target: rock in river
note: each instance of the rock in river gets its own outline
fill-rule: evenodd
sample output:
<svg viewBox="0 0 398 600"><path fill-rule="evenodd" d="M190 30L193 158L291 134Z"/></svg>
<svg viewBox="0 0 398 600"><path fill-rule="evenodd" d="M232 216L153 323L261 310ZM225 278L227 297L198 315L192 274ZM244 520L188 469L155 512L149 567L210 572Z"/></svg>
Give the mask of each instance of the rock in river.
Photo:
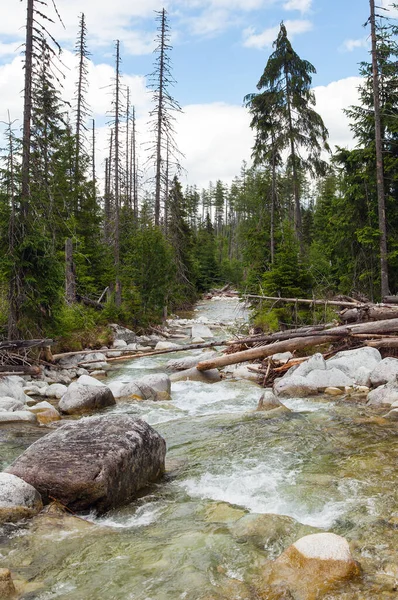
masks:
<svg viewBox="0 0 398 600"><path fill-rule="evenodd" d="M97 409L100 409L117 404L110 389L104 385L84 385L74 382L69 387L66 393L61 399L59 403L59 409L62 413L71 414L79 414Z"/></svg>
<svg viewBox="0 0 398 600"><path fill-rule="evenodd" d="M99 514L132 501L137 495L138 491L157 479L164 473L166 448L165 440L144 421L125 415L106 415L84 419L66 424L35 442L8 468L7 472L20 477L35 487L41 494L44 502L48 502L51 496L73 511L95 509Z"/></svg>
<svg viewBox="0 0 398 600"><path fill-rule="evenodd" d="M350 579L358 575L360 571L359 567L352 557L348 543L344 538L332 533L316 533L301 538L288 548L273 562L267 575L269 586L269 598L280 597L272 593L280 586L291 594L286 597L300 598L300 600L315 600L328 591L335 583L345 579Z"/></svg>
<svg viewBox="0 0 398 600"><path fill-rule="evenodd" d="M7 473L0 473L0 523L9 522L13 522L26 517L31 517L37 514L43 508L41 497L35 488L17 476Z"/></svg>

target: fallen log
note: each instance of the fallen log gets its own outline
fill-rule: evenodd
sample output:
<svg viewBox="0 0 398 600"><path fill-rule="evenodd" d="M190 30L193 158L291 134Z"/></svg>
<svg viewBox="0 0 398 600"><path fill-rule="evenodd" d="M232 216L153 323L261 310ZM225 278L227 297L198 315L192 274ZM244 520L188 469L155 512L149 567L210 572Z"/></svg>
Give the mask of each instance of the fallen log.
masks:
<svg viewBox="0 0 398 600"><path fill-rule="evenodd" d="M350 302L334 300L320 299L310 299L294 298L272 297L259 295L247 294L243 294L239 296L242 298L249 298L258 299L275 302L289 303L300 304L317 305L324 306L335 306L351 308L352 307L357 308L363 306L363 303L354 301Z"/></svg>
<svg viewBox="0 0 398 600"><path fill-rule="evenodd" d="M8 375L39 375L41 371L40 367L28 365L0 365L0 377Z"/></svg>
<svg viewBox="0 0 398 600"><path fill-rule="evenodd" d="M319 345L344 338L349 338L356 334L366 333L367 334L398 332L398 319L391 319L383 321L377 321L347 325L335 327L323 332L323 335L312 335L292 338L288 340L281 341L235 353L223 356L212 360L200 362L197 366L197 370L206 370L216 368L220 368L232 364L249 361L259 358L264 358L276 353L301 349L311 346Z"/></svg>
<svg viewBox="0 0 398 600"><path fill-rule="evenodd" d="M396 336L395 338L391 337L386 337L388 338L383 338L376 340L372 340L364 341L365 345L376 348L398 348L398 339Z"/></svg>
<svg viewBox="0 0 398 600"><path fill-rule="evenodd" d="M27 349L35 347L42 348L53 345L55 343L53 339L34 339L32 340L8 340L0 342L0 351L5 350Z"/></svg>
<svg viewBox="0 0 398 600"><path fill-rule="evenodd" d="M334 336L329 334L321 336L322 335L293 338L283 341L276 342L268 345L250 349L232 354L226 355L205 361L201 362L197 365L197 369L200 371L223 367L232 364L250 361L260 358L264 358L277 353L302 349L307 347L320 345L346 337L344 333L336 333Z"/></svg>

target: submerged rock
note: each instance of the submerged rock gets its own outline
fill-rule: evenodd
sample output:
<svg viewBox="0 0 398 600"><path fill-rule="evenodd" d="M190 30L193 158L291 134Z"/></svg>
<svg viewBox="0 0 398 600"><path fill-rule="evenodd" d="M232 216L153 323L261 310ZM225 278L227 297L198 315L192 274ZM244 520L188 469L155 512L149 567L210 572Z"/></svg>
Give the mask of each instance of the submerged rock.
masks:
<svg viewBox="0 0 398 600"><path fill-rule="evenodd" d="M16 594L16 590L11 576L11 572L6 568L0 568L0 598L3 600L7 600L13 598Z"/></svg>
<svg viewBox="0 0 398 600"><path fill-rule="evenodd" d="M206 383L215 383L220 381L221 377L218 369L213 369L204 371L200 371L195 367L190 369L189 369L175 373L173 373L170 377L171 382L186 381L188 380L193 381L198 381Z"/></svg>
<svg viewBox="0 0 398 600"><path fill-rule="evenodd" d="M89 418L66 424L35 442L8 468L7 472L20 477L35 487L41 494L44 501L48 502L50 496L74 511L93 509L100 513L127 503L135 498L138 491L157 479L164 473L166 446L164 439L151 427L145 422L127 415L109 415Z"/></svg>
<svg viewBox="0 0 398 600"><path fill-rule="evenodd" d="M300 600L315 600L325 593L336 583L345 579L351 579L359 575L360 570L358 565L352 557L348 543L344 538L332 533L316 533L301 538L283 552L265 571L266 590L269 590L270 598L277 597L300 598ZM279 596L274 593L279 589L285 590L291 595Z"/></svg>
<svg viewBox="0 0 398 600"><path fill-rule="evenodd" d="M14 522L24 518L31 517L39 513L43 506L41 497L38 491L28 483L19 477L9 473L0 473L0 523L9 522Z"/></svg>
<svg viewBox="0 0 398 600"><path fill-rule="evenodd" d="M266 390L260 397L256 411L260 411L265 412L270 416L277 416L281 414L291 412L289 408L284 405L273 393L272 390Z"/></svg>
<svg viewBox="0 0 398 600"><path fill-rule="evenodd" d="M66 414L80 414L114 405L117 403L110 389L104 385L82 385L74 381L69 387L66 393L61 399L59 403L59 410Z"/></svg>

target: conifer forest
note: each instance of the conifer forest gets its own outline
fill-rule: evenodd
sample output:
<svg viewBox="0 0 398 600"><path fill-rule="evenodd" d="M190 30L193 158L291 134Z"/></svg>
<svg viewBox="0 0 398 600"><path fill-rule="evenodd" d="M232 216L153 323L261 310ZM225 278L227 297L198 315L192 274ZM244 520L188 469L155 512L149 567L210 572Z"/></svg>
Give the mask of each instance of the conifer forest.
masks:
<svg viewBox="0 0 398 600"><path fill-rule="evenodd" d="M122 48L117 40L114 48L115 76L110 85L108 151L104 164L95 164L96 127L88 101L89 24L81 13L75 49L78 65L73 103L64 102L62 49L51 32L52 21L63 17L50 2L27 0L26 41L22 51L24 59L23 121L4 123L0 175L0 338L67 337L114 321L142 331L177 310L190 307L203 292L229 284L244 294L287 297L330 299L338 295L377 302L398 290L398 70L397 27L387 12L376 10L372 0L366 28L372 42L368 61L360 64L360 103L346 110L356 142L354 149L329 146L327 130L317 109L311 83L317 67L296 53L283 22L259 77L242 100L250 115L254 139L252 151L232 182L212 181L203 189L187 184L174 124L181 109L173 73L172 22L166 10L155 13L157 32L152 72L146 80L153 99L147 127L152 141L143 149L137 132L134 97L123 81ZM316 317L304 308L302 313L287 307L256 311L256 323L266 330L278 330L281 323L307 322Z"/></svg>

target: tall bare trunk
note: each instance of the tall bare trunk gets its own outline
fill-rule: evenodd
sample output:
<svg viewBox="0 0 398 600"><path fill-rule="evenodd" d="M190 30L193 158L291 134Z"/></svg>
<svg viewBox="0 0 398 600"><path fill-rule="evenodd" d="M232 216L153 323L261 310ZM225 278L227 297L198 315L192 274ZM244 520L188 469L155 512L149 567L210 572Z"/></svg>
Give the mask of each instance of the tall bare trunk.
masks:
<svg viewBox="0 0 398 600"><path fill-rule="evenodd" d="M375 4L374 0L370 0L370 17L371 31L372 53L373 90L374 102L375 132L376 158L377 191L378 199L378 213L380 236L380 262L381 284L381 297L388 296L389 290L387 252L387 238L386 227L385 204L384 172L383 163L383 153L381 127L380 94L377 49L375 13Z"/></svg>
<svg viewBox="0 0 398 600"><path fill-rule="evenodd" d="M163 123L164 99L163 95L164 91L164 83L165 35L165 9L162 10L161 31L161 41L160 50L159 73L158 101L157 114L157 132L156 155L155 195L155 225L159 225L160 221L160 208L161 186L162 164L162 145Z"/></svg>
<svg viewBox="0 0 398 600"><path fill-rule="evenodd" d="M115 97L115 168L114 175L115 197L115 229L114 252L115 276L115 302L117 307L121 307L120 262L120 204L119 169L120 165L119 152L119 136L120 114L120 43L117 39L116 46L116 74Z"/></svg>

